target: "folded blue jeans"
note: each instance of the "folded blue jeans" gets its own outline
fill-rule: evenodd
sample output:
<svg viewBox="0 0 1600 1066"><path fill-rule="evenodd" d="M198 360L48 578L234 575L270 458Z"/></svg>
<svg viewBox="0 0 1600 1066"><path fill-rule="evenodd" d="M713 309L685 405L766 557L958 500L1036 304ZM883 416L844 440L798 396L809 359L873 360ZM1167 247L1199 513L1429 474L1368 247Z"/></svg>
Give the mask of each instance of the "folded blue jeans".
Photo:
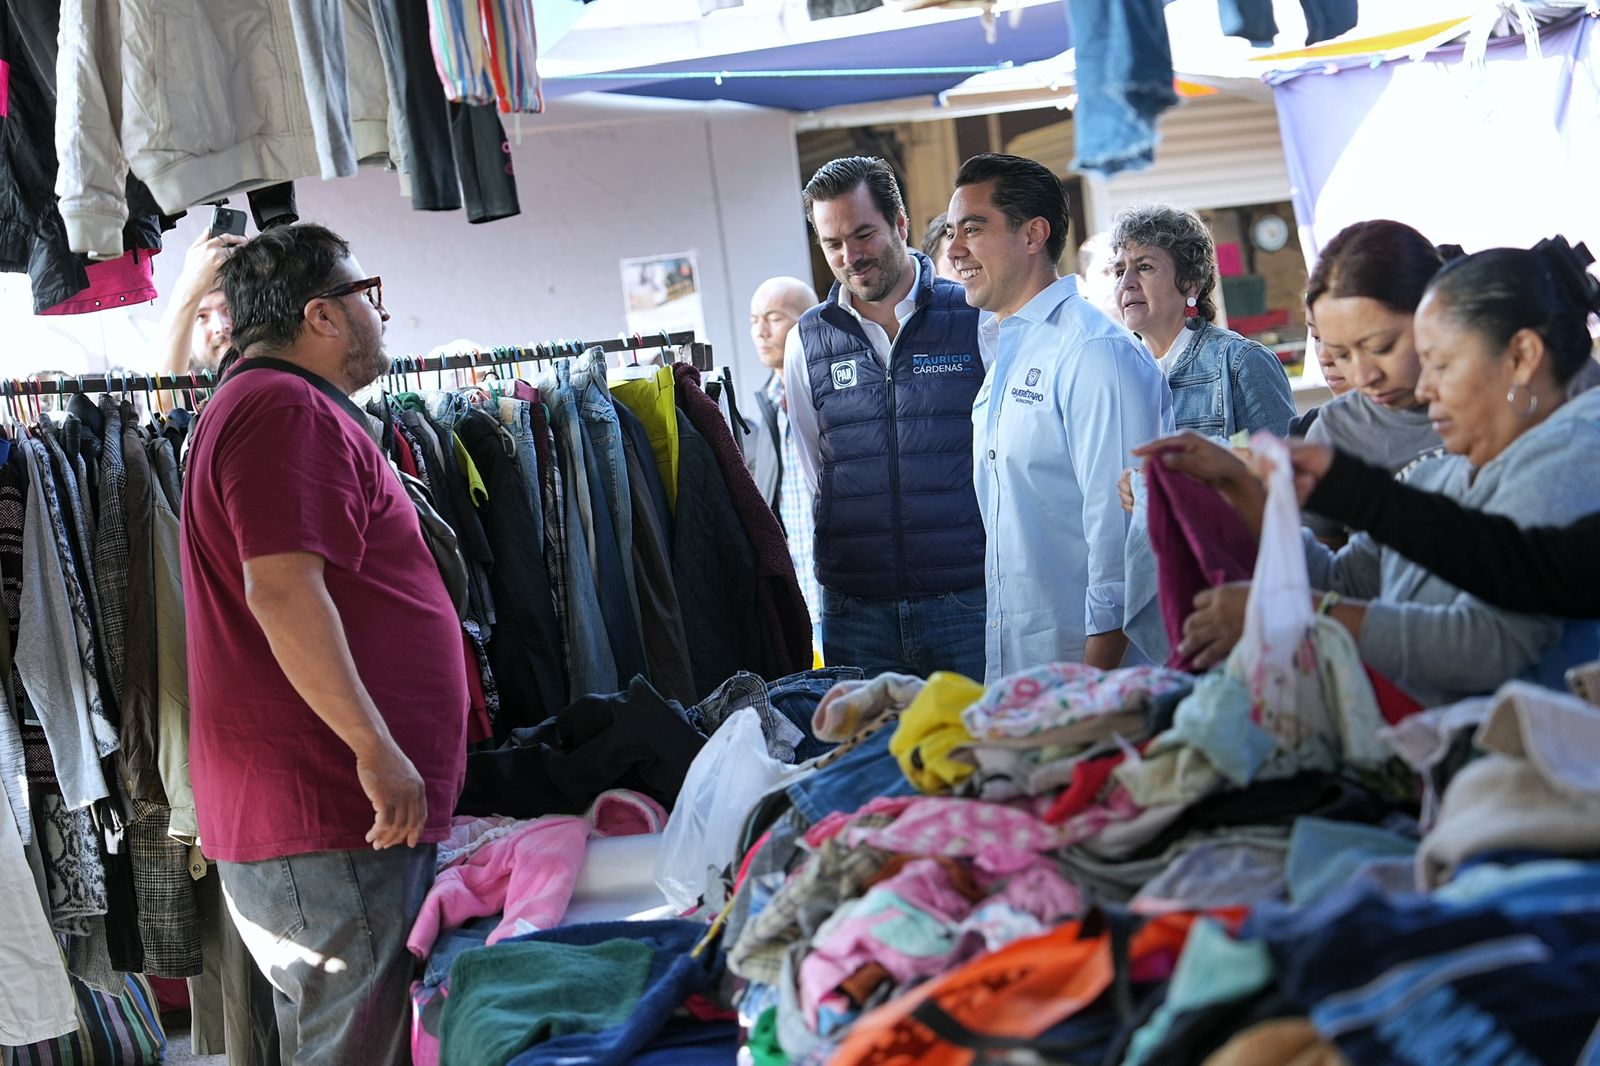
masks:
<svg viewBox="0 0 1600 1066"><path fill-rule="evenodd" d="M853 812L876 797L912 795L915 790L888 749L894 729L882 728L836 762L789 784L785 790L796 812L805 819L808 826L816 824L829 814L838 811Z"/></svg>
<svg viewBox="0 0 1600 1066"><path fill-rule="evenodd" d="M817 739L812 732L812 722L817 706L832 687L840 682L863 679L863 672L855 667L842 666L803 672L779 679L768 686L768 699L772 707L800 729L807 738L796 747L796 761L804 762L833 749L835 744Z"/></svg>

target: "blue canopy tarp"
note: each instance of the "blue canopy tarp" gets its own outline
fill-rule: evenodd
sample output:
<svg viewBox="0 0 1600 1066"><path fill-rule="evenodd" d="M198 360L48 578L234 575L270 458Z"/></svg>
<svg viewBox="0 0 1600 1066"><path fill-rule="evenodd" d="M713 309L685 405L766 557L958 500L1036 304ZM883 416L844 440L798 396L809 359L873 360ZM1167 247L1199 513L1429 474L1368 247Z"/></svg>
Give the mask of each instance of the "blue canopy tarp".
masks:
<svg viewBox="0 0 1600 1066"><path fill-rule="evenodd" d="M798 111L937 94L982 71L1054 56L1071 46L1063 2L1037 3L996 17L994 42L987 41L982 21L975 16L923 23L904 17L901 24L874 19L877 31L660 63L572 73L553 70L542 77L546 99L597 91L686 100L727 101Z"/></svg>

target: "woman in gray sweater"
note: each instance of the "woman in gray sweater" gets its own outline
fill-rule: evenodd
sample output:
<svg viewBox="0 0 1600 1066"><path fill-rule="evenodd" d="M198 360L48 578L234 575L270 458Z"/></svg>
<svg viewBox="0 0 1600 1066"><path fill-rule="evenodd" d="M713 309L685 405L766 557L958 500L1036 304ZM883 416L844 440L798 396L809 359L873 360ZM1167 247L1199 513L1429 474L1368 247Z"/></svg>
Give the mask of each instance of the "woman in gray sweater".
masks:
<svg viewBox="0 0 1600 1066"><path fill-rule="evenodd" d="M1421 462L1406 475L1408 484L1448 496L1471 508L1510 516L1523 525L1566 525L1600 507L1600 390L1567 400L1567 384L1589 359L1587 256L1557 237L1532 249L1494 249L1457 261L1438 273L1416 314L1415 335L1422 371L1416 391L1450 455ZM1307 561L1319 604L1356 636L1363 660L1429 706L1492 690L1508 679L1526 675L1556 686L1564 669L1600 653L1600 625L1518 614L1491 607L1362 534L1336 554L1306 535ZM1203 591L1185 627L1182 648L1204 666L1221 660L1239 639L1248 584ZM1223 492L1246 513L1259 508L1260 498L1237 488Z"/></svg>

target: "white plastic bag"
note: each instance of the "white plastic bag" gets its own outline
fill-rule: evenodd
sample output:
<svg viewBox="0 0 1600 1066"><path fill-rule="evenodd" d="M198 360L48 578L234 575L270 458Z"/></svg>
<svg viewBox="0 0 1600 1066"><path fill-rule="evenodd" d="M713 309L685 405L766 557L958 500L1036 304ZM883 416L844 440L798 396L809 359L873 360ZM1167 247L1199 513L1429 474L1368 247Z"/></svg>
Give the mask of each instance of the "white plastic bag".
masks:
<svg viewBox="0 0 1600 1066"><path fill-rule="evenodd" d="M1310 639L1315 620L1290 458L1284 443L1269 433L1256 433L1251 448L1272 462L1259 547L1241 639L1227 663L1227 671L1250 690L1253 716L1288 752L1297 750L1310 732L1327 735L1329 724L1321 702L1315 649Z"/></svg>
<svg viewBox="0 0 1600 1066"><path fill-rule="evenodd" d="M693 910L703 901L708 908L720 908L722 901L722 871L733 862L747 816L761 798L800 770L770 758L757 711L747 707L735 713L713 734L692 763L667 824L655 869L655 881L669 903L681 913Z"/></svg>

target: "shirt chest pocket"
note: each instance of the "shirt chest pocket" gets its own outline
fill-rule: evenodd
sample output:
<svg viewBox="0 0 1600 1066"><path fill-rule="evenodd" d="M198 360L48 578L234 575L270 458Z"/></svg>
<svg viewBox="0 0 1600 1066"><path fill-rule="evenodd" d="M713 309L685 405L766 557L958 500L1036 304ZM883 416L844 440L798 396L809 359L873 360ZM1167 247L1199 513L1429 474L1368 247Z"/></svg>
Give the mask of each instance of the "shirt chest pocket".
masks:
<svg viewBox="0 0 1600 1066"><path fill-rule="evenodd" d="M1212 364L1183 370L1171 376L1168 382L1172 394L1174 420L1179 428L1191 428L1214 432L1220 431L1226 418L1223 390L1224 380L1219 366Z"/></svg>

